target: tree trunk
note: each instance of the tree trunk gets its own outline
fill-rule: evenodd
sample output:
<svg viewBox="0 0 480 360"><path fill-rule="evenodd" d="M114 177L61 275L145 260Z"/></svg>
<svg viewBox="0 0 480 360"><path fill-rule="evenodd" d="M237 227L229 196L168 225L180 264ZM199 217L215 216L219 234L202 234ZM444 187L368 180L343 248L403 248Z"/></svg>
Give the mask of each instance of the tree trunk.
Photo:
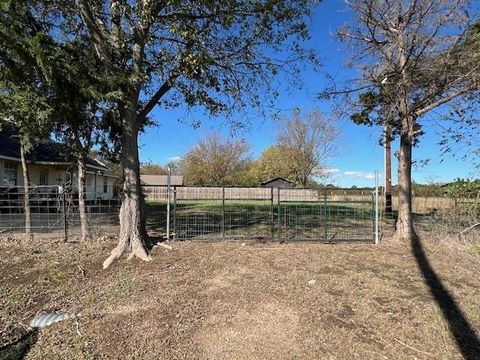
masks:
<svg viewBox="0 0 480 360"><path fill-rule="evenodd" d="M83 242L87 241L89 235L88 231L87 218L85 196L86 172L86 159L84 155L83 155L78 158L77 162L78 180L78 190L79 212L81 232L81 241Z"/></svg>
<svg viewBox="0 0 480 360"><path fill-rule="evenodd" d="M120 226L119 243L102 265L105 270L113 261L119 258L129 251L129 258L136 256L143 260L147 261L151 260L145 247L146 235L142 193L141 190L138 145L138 131L139 127L135 111L127 109L125 114L123 123L121 164L124 172L123 197L120 212Z"/></svg>
<svg viewBox="0 0 480 360"><path fill-rule="evenodd" d="M25 233L28 239L32 239L33 237L31 226L30 196L29 192L30 182L29 173L26 161L25 152L25 148L21 141L20 144L20 150L22 170L23 179L24 201L25 228Z"/></svg>
<svg viewBox="0 0 480 360"><path fill-rule="evenodd" d="M399 201L398 217L396 225L396 229L395 238L399 240L405 240L410 241L416 236L413 223L412 202L412 181L411 177L412 161L413 135L413 119L408 119L404 121L403 129L400 138L400 148L398 162L398 180L399 184L398 203Z"/></svg>

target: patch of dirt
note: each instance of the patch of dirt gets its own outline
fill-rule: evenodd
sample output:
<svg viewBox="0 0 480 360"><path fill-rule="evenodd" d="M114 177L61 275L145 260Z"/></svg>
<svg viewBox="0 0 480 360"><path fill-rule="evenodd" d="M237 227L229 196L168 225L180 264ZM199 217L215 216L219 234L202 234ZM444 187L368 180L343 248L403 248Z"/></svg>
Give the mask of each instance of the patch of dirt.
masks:
<svg viewBox="0 0 480 360"><path fill-rule="evenodd" d="M272 302L247 305L240 309L235 309L233 314L213 314L205 319L204 323L197 336L204 358L213 359L227 358L236 359L251 359L256 358L267 359L290 358L299 352L300 344L296 337L298 333L299 319L294 309L274 301ZM228 316L227 322L224 317Z"/></svg>
<svg viewBox="0 0 480 360"><path fill-rule="evenodd" d="M383 358L410 359L463 358L451 330L452 325L445 318L422 273L408 244L385 242L381 245L353 244L326 245L310 243L279 243L235 242L175 242L171 251L158 246L152 250L153 262L123 259L102 271L102 262L115 244L111 241L99 243L68 244L45 241L33 242L0 242L0 347L13 343L28 333L28 324L37 312L82 312L78 327L72 319L40 330L30 345L25 359L59 358L64 359L311 359ZM426 247L426 254L436 273L461 309L474 330L479 334L480 314L480 264L434 245Z"/></svg>

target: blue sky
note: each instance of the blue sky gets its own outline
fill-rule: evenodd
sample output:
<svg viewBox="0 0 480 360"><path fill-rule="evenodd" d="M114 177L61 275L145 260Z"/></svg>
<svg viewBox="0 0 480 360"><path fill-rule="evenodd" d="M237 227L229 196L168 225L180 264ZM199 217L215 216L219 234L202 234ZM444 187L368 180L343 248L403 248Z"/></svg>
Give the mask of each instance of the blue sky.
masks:
<svg viewBox="0 0 480 360"><path fill-rule="evenodd" d="M349 21L351 15L346 11L342 1L328 0L317 5L312 20L312 39L305 45L316 49L323 65L319 72L307 67L303 73L303 85L301 89L292 89L288 86L280 87L282 95L278 99L275 107L288 114L295 108L307 110L315 108L328 112L329 104L316 99L316 95L327 85L325 73L341 79L348 79L352 74L344 67L345 55L334 35L336 28ZM199 111L188 111L184 109L164 110L156 107L150 115L157 122L158 126L147 129L140 137L140 158L142 162L150 162L164 164L172 159L177 159L188 151L195 143L209 132L215 131L231 137L230 128L222 118L210 118ZM327 165L332 171L333 177L324 181L343 186L372 186L374 182L372 174L376 169L382 175L384 163L383 148L377 144L382 130L353 124L349 119L339 119L337 124L341 133L338 155L332 158ZM447 182L459 177L468 178L472 171L468 163L446 157L440 158L439 134L441 127L434 122L424 121L425 136L421 140L419 146L414 149L414 159L419 160L430 159L429 165L413 169L413 180L420 183L437 182ZM251 146L252 156L258 156L264 148L275 142L274 124L272 119L259 119L235 137L247 140ZM396 163L393 157L392 174L393 182L396 183ZM192 121L201 121L201 128L195 129L191 126ZM398 149L398 142L392 144L392 153ZM384 179L380 176L381 184Z"/></svg>

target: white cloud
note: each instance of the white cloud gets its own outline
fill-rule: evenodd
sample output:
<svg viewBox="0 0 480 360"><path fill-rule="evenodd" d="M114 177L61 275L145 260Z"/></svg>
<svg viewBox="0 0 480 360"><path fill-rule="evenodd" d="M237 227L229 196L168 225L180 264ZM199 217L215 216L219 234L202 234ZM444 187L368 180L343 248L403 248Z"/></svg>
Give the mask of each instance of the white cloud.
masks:
<svg viewBox="0 0 480 360"><path fill-rule="evenodd" d="M168 161L178 161L182 159L181 156L175 156L167 158Z"/></svg>
<svg viewBox="0 0 480 360"><path fill-rule="evenodd" d="M358 178L371 179L375 179L375 173L371 173L371 172L368 173L360 171L348 171L344 172L344 175L348 177Z"/></svg>
<svg viewBox="0 0 480 360"><path fill-rule="evenodd" d="M334 168L326 168L328 169L324 169L324 173L325 172L330 174L337 173L341 170Z"/></svg>
<svg viewBox="0 0 480 360"><path fill-rule="evenodd" d="M334 168L315 168L313 172L313 176L319 181L321 181L321 178L332 178L336 176L339 172L341 170Z"/></svg>

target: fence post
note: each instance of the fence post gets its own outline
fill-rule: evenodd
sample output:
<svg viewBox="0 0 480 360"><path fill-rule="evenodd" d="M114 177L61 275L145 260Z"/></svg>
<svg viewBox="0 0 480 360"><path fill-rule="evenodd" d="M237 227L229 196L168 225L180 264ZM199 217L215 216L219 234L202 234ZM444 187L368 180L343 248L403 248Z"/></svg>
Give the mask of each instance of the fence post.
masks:
<svg viewBox="0 0 480 360"><path fill-rule="evenodd" d="M62 198L61 196L62 202L63 219L64 235L64 242L67 242L68 238L68 224L67 213L66 198L66 194L65 187L59 186L59 191L63 192L62 193Z"/></svg>
<svg viewBox="0 0 480 360"><path fill-rule="evenodd" d="M169 169L167 169L168 173L167 174L167 211L166 230L166 239L169 240L170 238L170 191L171 177Z"/></svg>
<svg viewBox="0 0 480 360"><path fill-rule="evenodd" d="M323 193L324 201L324 241L327 241L328 239L328 222L327 203L327 191L325 188Z"/></svg>
<svg viewBox="0 0 480 360"><path fill-rule="evenodd" d="M375 171L375 226L374 241L377 246L379 243L379 207L378 184L378 171Z"/></svg>
<svg viewBox="0 0 480 360"><path fill-rule="evenodd" d="M177 235L176 228L176 194L177 190L175 185L174 184L173 191L173 240L176 240L176 233Z"/></svg>
<svg viewBox="0 0 480 360"><path fill-rule="evenodd" d="M271 238L273 242L274 240L274 196L273 187L271 187L270 190L270 198L271 202L270 206L271 216Z"/></svg>
<svg viewBox="0 0 480 360"><path fill-rule="evenodd" d="M277 213L277 227L278 241L281 242L281 212L280 193L280 188L277 188L277 208L278 206Z"/></svg>
<svg viewBox="0 0 480 360"><path fill-rule="evenodd" d="M222 189L222 238L225 239L225 186L223 186Z"/></svg>

